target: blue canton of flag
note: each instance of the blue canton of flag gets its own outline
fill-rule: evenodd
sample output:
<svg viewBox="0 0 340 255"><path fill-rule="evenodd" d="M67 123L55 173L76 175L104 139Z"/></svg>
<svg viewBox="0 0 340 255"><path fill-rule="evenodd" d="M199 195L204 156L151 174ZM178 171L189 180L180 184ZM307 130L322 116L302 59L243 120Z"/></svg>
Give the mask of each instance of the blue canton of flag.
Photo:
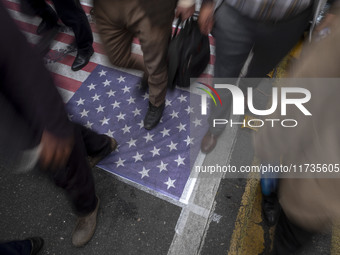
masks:
<svg viewBox="0 0 340 255"><path fill-rule="evenodd" d="M150 131L143 129L143 120L148 107L148 93L140 89L140 77L114 69L98 65L69 101L67 107L72 121L77 122L95 131L115 138L119 145L117 150L98 164L100 168L162 193L177 200L181 197L192 167L193 161L190 165L190 146L197 145L191 153L198 154L200 141L197 137L202 137L203 129L203 120L189 117L197 110L189 104L189 92L179 90L169 91L167 95L166 106L161 121L157 127ZM195 138L190 136L190 125L201 129L200 133L195 133Z"/></svg>

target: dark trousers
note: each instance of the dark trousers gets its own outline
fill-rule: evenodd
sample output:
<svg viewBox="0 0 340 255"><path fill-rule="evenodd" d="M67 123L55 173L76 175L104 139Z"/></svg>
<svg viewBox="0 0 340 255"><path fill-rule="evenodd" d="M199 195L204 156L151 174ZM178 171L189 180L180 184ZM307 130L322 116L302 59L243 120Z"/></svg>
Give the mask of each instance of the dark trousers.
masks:
<svg viewBox="0 0 340 255"><path fill-rule="evenodd" d="M30 255L32 247L31 244L32 243L28 240L21 240L19 241L13 241L5 243L0 243L0 254L5 255Z"/></svg>
<svg viewBox="0 0 340 255"><path fill-rule="evenodd" d="M66 168L58 171L52 176L56 184L66 190L67 193L73 204L78 215L85 215L91 212L96 208L97 200L95 193L95 188L92 170L89 165L87 158L88 155L94 155L106 148L109 142L107 136L98 134L80 125L76 124L75 127L75 144Z"/></svg>
<svg viewBox="0 0 340 255"><path fill-rule="evenodd" d="M215 14L215 25L212 32L215 38L216 57L214 73L215 78L234 78L234 85L251 51L253 52L253 57L248 67L246 78L262 78L266 76L295 45L308 27L312 12L312 8L307 9L295 17L274 23L257 21L244 16L224 2L217 10ZM210 131L215 134L219 134L223 132L225 125L220 125L213 129L212 124L214 119L229 119L232 99L231 93L227 90L223 89L217 89L217 90L225 107L213 107L209 119ZM259 83L245 84L240 83L240 87L244 93L249 86L255 87Z"/></svg>
<svg viewBox="0 0 340 255"><path fill-rule="evenodd" d="M90 25L88 21L87 17L78 0L52 0L57 13L43 0L24 0L27 1L34 11L36 15L49 22L55 22L58 20L58 16L65 25L71 27L75 35L76 43L78 50L89 50L92 46L93 41L93 37Z"/></svg>

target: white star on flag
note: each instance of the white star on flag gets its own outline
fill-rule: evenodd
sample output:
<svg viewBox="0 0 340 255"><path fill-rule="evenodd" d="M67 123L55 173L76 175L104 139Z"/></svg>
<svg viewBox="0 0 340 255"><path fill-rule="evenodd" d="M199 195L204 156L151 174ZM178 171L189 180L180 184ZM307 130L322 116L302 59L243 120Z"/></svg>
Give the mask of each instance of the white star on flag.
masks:
<svg viewBox="0 0 340 255"><path fill-rule="evenodd" d="M160 149L158 149L154 146L153 150L149 151L153 154L152 158L153 157L156 155L161 155L159 153Z"/></svg>
<svg viewBox="0 0 340 255"><path fill-rule="evenodd" d="M135 159L135 162L139 161L143 161L142 158L142 156L145 154L140 154L137 152L135 156L132 157Z"/></svg>
<svg viewBox="0 0 340 255"><path fill-rule="evenodd" d="M138 141L131 138L130 141L127 142L129 146L129 148L132 146L136 147L136 141Z"/></svg>
<svg viewBox="0 0 340 255"><path fill-rule="evenodd" d="M107 94L110 99L111 96L115 96L116 91L112 91L112 89L108 92L105 93Z"/></svg>
<svg viewBox="0 0 340 255"><path fill-rule="evenodd" d="M157 166L157 169L158 167L160 172L165 171L167 171L167 167L168 163L165 164L165 162L164 164L162 160L160 164L160 165Z"/></svg>
<svg viewBox="0 0 340 255"><path fill-rule="evenodd" d="M105 82L102 82L104 86L104 87L109 86L110 86L110 83L113 82L106 79Z"/></svg>
<svg viewBox="0 0 340 255"><path fill-rule="evenodd" d="M134 113L134 117L138 115L141 115L141 109L136 108L134 111L131 112Z"/></svg>
<svg viewBox="0 0 340 255"><path fill-rule="evenodd" d="M118 161L115 162L117 169L119 166L123 166L124 168L124 162L127 160L123 160L119 157Z"/></svg>
<svg viewBox="0 0 340 255"><path fill-rule="evenodd" d="M142 120L136 125L138 125L140 129L144 127L144 121Z"/></svg>
<svg viewBox="0 0 340 255"><path fill-rule="evenodd" d="M187 146L191 144L195 144L193 142L194 138L190 138L188 135L187 138L183 141L185 141Z"/></svg>
<svg viewBox="0 0 340 255"><path fill-rule="evenodd" d="M125 79L126 77L121 76L118 78L117 79L119 83L124 82L125 82Z"/></svg>
<svg viewBox="0 0 340 255"><path fill-rule="evenodd" d="M137 172L141 174L141 178L142 180L145 176L148 177L149 177L148 172L151 170L149 169L145 169L147 168L143 167L143 170L139 172Z"/></svg>
<svg viewBox="0 0 340 255"><path fill-rule="evenodd" d="M178 143L173 143L173 141L170 142L172 143L166 146L169 147L170 151L175 150L177 150L177 147L176 147Z"/></svg>
<svg viewBox="0 0 340 255"><path fill-rule="evenodd" d="M107 71L101 70L101 72L98 72L99 76L101 77L102 76L106 76Z"/></svg>
<svg viewBox="0 0 340 255"><path fill-rule="evenodd" d="M86 117L84 116L88 117L88 115L89 111L86 111L84 108L83 111L79 114L81 114L81 118Z"/></svg>
<svg viewBox="0 0 340 255"><path fill-rule="evenodd" d="M178 115L179 112L175 112L173 109L173 112L169 115L173 118L171 119L178 118L179 118Z"/></svg>
<svg viewBox="0 0 340 255"><path fill-rule="evenodd" d="M194 113L193 109L195 108L189 106L184 110L187 111L187 114Z"/></svg>
<svg viewBox="0 0 340 255"><path fill-rule="evenodd" d="M79 98L78 102L77 100L76 102L78 107L80 105L84 105L84 103L85 99Z"/></svg>
<svg viewBox="0 0 340 255"><path fill-rule="evenodd" d="M124 128L120 129L123 131L123 134L128 133L130 133L131 126L128 126L125 124Z"/></svg>
<svg viewBox="0 0 340 255"><path fill-rule="evenodd" d="M149 95L146 91L145 94L142 96L144 99L145 100L149 99Z"/></svg>
<svg viewBox="0 0 340 255"><path fill-rule="evenodd" d="M170 129L166 129L165 126L162 132L161 130L160 133L162 133L162 137L166 136L170 136L169 131L170 133Z"/></svg>
<svg viewBox="0 0 340 255"><path fill-rule="evenodd" d="M177 166L184 165L186 164L184 162L185 158L181 158L181 157L179 154L178 157L176 160L173 161L177 162Z"/></svg>
<svg viewBox="0 0 340 255"><path fill-rule="evenodd" d="M118 108L120 108L120 102L118 102L115 100L116 101L112 104L111 104L113 107L113 109Z"/></svg>
<svg viewBox="0 0 340 255"><path fill-rule="evenodd" d="M178 98L182 104L183 100L185 103L187 100L186 101L187 96L184 96L182 93L180 97L178 97Z"/></svg>
<svg viewBox="0 0 340 255"><path fill-rule="evenodd" d="M95 90L95 87L98 86L92 83L88 86L87 86L89 89L90 92L92 89Z"/></svg>
<svg viewBox="0 0 340 255"><path fill-rule="evenodd" d="M120 114L116 116L118 120L118 121L122 120L126 120L125 119L126 114L123 114L121 111Z"/></svg>
<svg viewBox="0 0 340 255"><path fill-rule="evenodd" d="M167 189L169 189L171 187L175 188L174 183L176 180L175 179L173 180L169 177L168 176L168 181L163 183L167 185Z"/></svg>
<svg viewBox="0 0 340 255"><path fill-rule="evenodd" d="M165 104L165 106L171 106L172 105L170 100L166 99Z"/></svg>
<svg viewBox="0 0 340 255"><path fill-rule="evenodd" d="M97 111L97 113L102 112L104 112L105 105L104 107L100 105L96 108L95 108Z"/></svg>
<svg viewBox="0 0 340 255"><path fill-rule="evenodd" d="M86 125L84 126L90 129L92 129L92 125L95 124L90 122L90 121L87 121Z"/></svg>
<svg viewBox="0 0 340 255"><path fill-rule="evenodd" d="M128 98L127 100L128 104L135 103L135 98L134 98L130 96L129 100Z"/></svg>
<svg viewBox="0 0 340 255"><path fill-rule="evenodd" d="M97 93L92 97L91 97L93 100L93 102L98 100L99 102L100 95L97 95Z"/></svg>
<svg viewBox="0 0 340 255"><path fill-rule="evenodd" d="M176 128L180 129L179 130L179 132L184 131L186 131L186 127L185 129L186 124L184 124L180 123Z"/></svg>
<svg viewBox="0 0 340 255"><path fill-rule="evenodd" d="M106 132L108 133L104 133L107 135L111 137L113 137L114 131L111 131L110 129Z"/></svg>
<svg viewBox="0 0 340 255"><path fill-rule="evenodd" d="M103 124L101 124L102 126L106 124L108 125L109 123L107 122L111 119L109 118L104 117L102 120L99 121Z"/></svg>
<svg viewBox="0 0 340 255"><path fill-rule="evenodd" d="M146 136L142 137L146 140L146 143L150 141L153 141L153 136L155 135L150 135L149 131Z"/></svg>
<svg viewBox="0 0 340 255"><path fill-rule="evenodd" d="M203 121L196 118L195 119L192 123L195 124L195 127L199 126L203 126L202 125L201 121Z"/></svg>
<svg viewBox="0 0 340 255"><path fill-rule="evenodd" d="M130 93L130 90L131 88L127 86L123 87L125 88L122 88L124 95L126 93Z"/></svg>

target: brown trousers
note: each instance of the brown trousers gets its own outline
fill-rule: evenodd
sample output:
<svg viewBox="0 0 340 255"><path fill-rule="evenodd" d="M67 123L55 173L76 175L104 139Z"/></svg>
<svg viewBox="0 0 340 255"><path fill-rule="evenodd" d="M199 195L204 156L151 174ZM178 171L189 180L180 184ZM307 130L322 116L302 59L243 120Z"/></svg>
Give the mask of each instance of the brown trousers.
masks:
<svg viewBox="0 0 340 255"><path fill-rule="evenodd" d="M100 35L106 52L112 64L121 67L142 70L148 78L149 92L149 100L153 105L158 106L162 104L165 100L167 85L167 65L166 60L169 41L171 34L172 23L177 0L94 0L94 6L97 28ZM140 41L143 56L136 55L131 53L132 40L136 36Z"/></svg>

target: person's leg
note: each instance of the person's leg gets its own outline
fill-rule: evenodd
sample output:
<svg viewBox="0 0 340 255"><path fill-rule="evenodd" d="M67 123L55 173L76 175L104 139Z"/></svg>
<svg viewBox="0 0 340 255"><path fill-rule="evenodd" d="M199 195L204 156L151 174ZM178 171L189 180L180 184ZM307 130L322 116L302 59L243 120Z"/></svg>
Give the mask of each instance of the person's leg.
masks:
<svg viewBox="0 0 340 255"><path fill-rule="evenodd" d="M140 41L142 50L146 74L148 75L149 97L149 107L144 119L144 128L149 130L155 127L159 122L162 116L165 105L165 98L167 90L168 79L167 60L168 49L172 28L172 24L174 17L174 11L176 7L176 0L164 0L162 1L147 1L141 4L140 7L130 19L128 24L133 24L134 20L138 22L138 24L135 31Z"/></svg>
<svg viewBox="0 0 340 255"><path fill-rule="evenodd" d="M31 8L35 15L36 15L42 18L42 20L37 29L37 34L42 34L51 29L57 25L58 17L56 13L50 5L45 2L45 0L24 0L21 2L24 2Z"/></svg>
<svg viewBox="0 0 340 255"><path fill-rule="evenodd" d="M158 107L164 103L167 87L168 78L167 69L167 64L166 60L168 51L168 47L172 29L172 24L174 17L174 12L176 5L176 1L172 0L166 0L153 6L142 6L140 11L143 16L138 25L136 32L140 40L146 71L148 75L149 95L149 100L151 104ZM149 7L149 11L145 9Z"/></svg>
<svg viewBox="0 0 340 255"><path fill-rule="evenodd" d="M215 37L216 59L214 73L214 78L235 78L234 83L236 82L253 46L254 41L253 26L254 21L244 17L231 7L226 4L223 4L217 11L215 17L215 25L213 30L213 34ZM221 97L221 99L225 106L223 107L215 107L209 116L210 130L212 133L217 135L223 132L224 128L213 128L212 123L213 119L228 119L230 114L230 109L232 98L230 92L224 89L217 90L217 91Z"/></svg>
<svg viewBox="0 0 340 255"><path fill-rule="evenodd" d="M97 199L95 193L95 188L94 181L91 169L87 160L87 153L85 145L83 139L81 130L79 126L75 125L75 143L66 168L62 170L56 172L53 177L56 184L61 187L65 189L73 204L75 208L77 214L81 216L86 215L93 211L95 208L97 203Z"/></svg>
<svg viewBox="0 0 340 255"><path fill-rule="evenodd" d="M309 23L312 13L312 8L309 8L295 17L288 20L275 23L259 23L256 30L256 36L253 51L254 54L248 69L246 77L251 78L263 78L279 64L279 63L299 41L310 24Z"/></svg>
<svg viewBox="0 0 340 255"><path fill-rule="evenodd" d="M87 159L87 154L80 127L75 126L75 143L66 168L65 169L61 169L55 173L53 177L56 184L64 189L72 202L73 205L78 216L78 220L72 236L72 244L78 247L85 245L92 237L95 231L96 225L96 221L99 205L99 199L96 197L94 181L91 168Z"/></svg>
<svg viewBox="0 0 340 255"><path fill-rule="evenodd" d="M224 3L217 10L215 14L215 25L212 32L215 38L216 60L214 70L214 78L228 78L229 83L235 85L237 80L253 46L254 40L253 27L255 22L243 16L236 10ZM218 105L217 106L211 105L210 114L208 120L209 129L202 140L201 147L202 152L209 153L216 146L217 138L224 130L226 125L219 125L213 128L213 119L229 119L232 102L232 96L229 90L223 89L216 89L221 98L222 106Z"/></svg>
<svg viewBox="0 0 340 255"><path fill-rule="evenodd" d="M124 19L128 16L124 15L127 3L121 2L119 3L111 1L95 0L94 3L94 7L96 19L96 25L102 40L104 48L109 59L112 64L121 67L135 69L145 71L143 56L138 55L131 53L131 47L134 36L134 32L127 28L127 21Z"/></svg>
<svg viewBox="0 0 340 255"><path fill-rule="evenodd" d="M76 43L78 50L83 50L83 51L92 49L92 45L93 41L92 31L86 15L80 4L78 0L68 1L70 0L52 0L58 15L63 23L67 26L71 27L75 35Z"/></svg>
<svg viewBox="0 0 340 255"><path fill-rule="evenodd" d="M58 15L62 21L65 25L71 27L75 35L77 50L77 55L71 67L72 71L77 71L81 69L88 64L89 61L94 52L94 50L92 46L93 42L93 37L91 28L86 15L79 1L80 0L52 0Z"/></svg>
<svg viewBox="0 0 340 255"><path fill-rule="evenodd" d="M77 124L76 124L81 131L82 136L88 157L89 163L91 167L93 167L117 148L117 142L115 139L103 134L98 134L87 128L81 125Z"/></svg>

